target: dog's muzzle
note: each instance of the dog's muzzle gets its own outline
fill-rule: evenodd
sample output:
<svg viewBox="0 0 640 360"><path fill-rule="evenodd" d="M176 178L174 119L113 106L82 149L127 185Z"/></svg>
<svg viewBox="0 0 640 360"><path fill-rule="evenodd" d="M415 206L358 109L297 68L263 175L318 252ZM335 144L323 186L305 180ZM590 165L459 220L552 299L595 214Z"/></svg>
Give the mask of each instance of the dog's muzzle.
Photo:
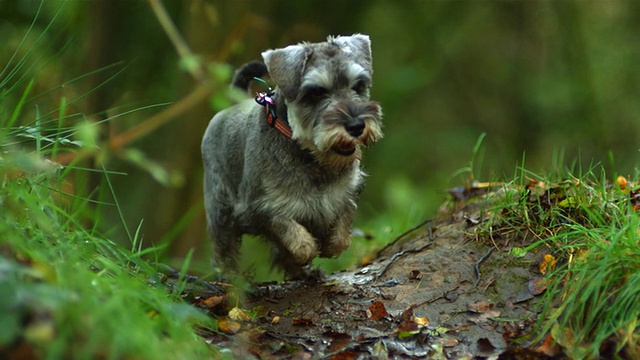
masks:
<svg viewBox="0 0 640 360"><path fill-rule="evenodd" d="M360 137L364 133L365 127L365 123L362 119L358 118L350 118L344 125L346 132L351 136L356 139ZM351 156L356 150L356 144L353 142L345 142L333 150L338 154L344 156Z"/></svg>

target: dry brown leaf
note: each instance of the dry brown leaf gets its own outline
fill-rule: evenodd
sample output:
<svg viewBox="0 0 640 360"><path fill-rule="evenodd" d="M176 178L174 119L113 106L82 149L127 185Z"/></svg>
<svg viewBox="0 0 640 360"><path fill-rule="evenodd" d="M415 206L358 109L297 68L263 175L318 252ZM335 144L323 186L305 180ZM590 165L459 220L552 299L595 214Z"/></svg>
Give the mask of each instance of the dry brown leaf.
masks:
<svg viewBox="0 0 640 360"><path fill-rule="evenodd" d="M502 312L495 310L489 310L481 314L472 316L469 316L469 320L478 325L482 325L488 323L492 318L496 318L500 316Z"/></svg>
<svg viewBox="0 0 640 360"><path fill-rule="evenodd" d="M458 345L459 341L455 338L451 337L447 337L442 339L442 343L444 346L445 347L453 347L457 345Z"/></svg>
<svg viewBox="0 0 640 360"><path fill-rule="evenodd" d="M550 254L545 254L542 261L539 265L539 269L540 273L545 274L547 274L548 271L551 272L555 270L556 262L556 260L554 256Z"/></svg>
<svg viewBox="0 0 640 360"><path fill-rule="evenodd" d="M484 300L480 300L473 303L468 304L468 310L475 313L484 313L492 309L493 309L494 305Z"/></svg>
<svg viewBox="0 0 640 360"><path fill-rule="evenodd" d="M384 318L389 318L391 317L389 313L387 311L384 305L381 301L374 301L368 308L366 312L367 318L376 321L380 320Z"/></svg>
<svg viewBox="0 0 640 360"><path fill-rule="evenodd" d="M415 317L414 315L413 321L421 328L429 325L429 319L426 317Z"/></svg>
<svg viewBox="0 0 640 360"><path fill-rule="evenodd" d="M223 303L226 298L226 296L212 296L202 301L201 304L207 307L208 308L213 308Z"/></svg>
<svg viewBox="0 0 640 360"><path fill-rule="evenodd" d="M558 344L556 344L556 343L551 335L547 335L547 337L543 340L542 344L535 349L536 352L541 353L545 355L550 357L554 357L559 354L560 350L561 350Z"/></svg>
<svg viewBox="0 0 640 360"><path fill-rule="evenodd" d="M313 324L313 322L311 319L303 318L295 318L293 319L292 320L292 325L295 326L308 326Z"/></svg>
<svg viewBox="0 0 640 360"><path fill-rule="evenodd" d="M218 321L218 329L222 332L231 335L235 334L239 332L241 327L240 323L225 318Z"/></svg>
<svg viewBox="0 0 640 360"><path fill-rule="evenodd" d="M538 277L534 277L529 280L528 286L528 290L530 294L536 296L542 294L546 289L547 285L547 281L543 278Z"/></svg>

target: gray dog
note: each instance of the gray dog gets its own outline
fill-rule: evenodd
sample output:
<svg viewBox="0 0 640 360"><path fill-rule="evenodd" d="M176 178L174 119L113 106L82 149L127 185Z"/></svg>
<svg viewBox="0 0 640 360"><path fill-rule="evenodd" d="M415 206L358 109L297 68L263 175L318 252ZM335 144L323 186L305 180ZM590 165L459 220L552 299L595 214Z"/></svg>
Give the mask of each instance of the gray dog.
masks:
<svg viewBox="0 0 640 360"><path fill-rule="evenodd" d="M248 63L235 74L234 85L246 89L252 76L262 76L266 71L277 86L276 91L259 94L254 101L246 101L216 114L207 128L201 145L205 171L204 180L205 205L209 229L214 245L216 262L223 270L236 271L241 234L259 235L270 241L274 248L273 263L283 268L290 278L305 278L311 274L306 266L316 257L335 257L348 248L357 197L363 185L364 174L360 167L361 147L370 145L381 138L381 107L368 99L372 80L372 62L369 36L357 34L352 36L329 37L326 42L312 44L304 43L262 52L264 63Z"/></svg>

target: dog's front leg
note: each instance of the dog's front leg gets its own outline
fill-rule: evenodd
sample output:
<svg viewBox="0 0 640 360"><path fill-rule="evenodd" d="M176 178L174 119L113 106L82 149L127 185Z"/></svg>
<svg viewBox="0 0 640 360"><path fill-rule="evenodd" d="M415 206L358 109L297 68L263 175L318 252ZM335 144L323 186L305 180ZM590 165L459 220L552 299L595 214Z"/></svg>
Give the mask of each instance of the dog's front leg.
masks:
<svg viewBox="0 0 640 360"><path fill-rule="evenodd" d="M281 218L275 218L271 220L271 230L275 236L279 239L282 245L291 255L294 262L298 265L304 265L311 262L314 258L318 256L318 250L316 241L306 228L297 222L291 219Z"/></svg>
<svg viewBox="0 0 640 360"><path fill-rule="evenodd" d="M346 250L350 244L350 237L352 221L347 217L343 216L338 219L333 233L330 238L322 243L321 253L320 257L331 258L336 257Z"/></svg>

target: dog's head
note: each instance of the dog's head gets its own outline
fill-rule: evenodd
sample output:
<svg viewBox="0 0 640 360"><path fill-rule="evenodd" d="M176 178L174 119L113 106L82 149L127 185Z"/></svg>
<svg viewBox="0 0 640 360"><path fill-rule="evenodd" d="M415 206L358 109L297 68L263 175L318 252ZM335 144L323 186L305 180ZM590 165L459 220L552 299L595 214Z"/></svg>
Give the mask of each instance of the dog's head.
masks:
<svg viewBox="0 0 640 360"><path fill-rule="evenodd" d="M285 48L265 51L262 55L272 80L277 86L277 93L285 98L288 120L293 132L293 139L309 150L320 162L339 169L347 167L361 157L360 145L369 146L381 138L381 109L379 104L369 100L369 93L372 82L372 62L369 36L356 34L351 36L329 37L326 42L310 44L306 43L289 46Z"/></svg>

